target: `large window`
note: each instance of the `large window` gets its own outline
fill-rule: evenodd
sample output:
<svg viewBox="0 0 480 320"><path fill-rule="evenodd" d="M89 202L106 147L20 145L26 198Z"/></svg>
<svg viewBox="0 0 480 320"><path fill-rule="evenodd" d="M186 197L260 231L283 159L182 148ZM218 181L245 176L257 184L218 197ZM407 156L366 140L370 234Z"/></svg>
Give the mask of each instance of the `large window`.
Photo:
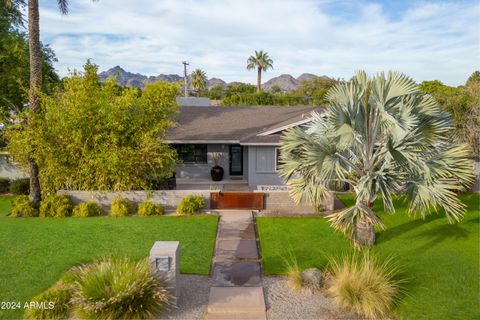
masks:
<svg viewBox="0 0 480 320"><path fill-rule="evenodd" d="M184 163L207 164L207 144L178 144L173 146L177 152L179 159Z"/></svg>
<svg viewBox="0 0 480 320"><path fill-rule="evenodd" d="M275 163L275 171L278 171L281 164L282 163L281 160L280 148L276 147L278 148L275 148L275 158L276 156Z"/></svg>

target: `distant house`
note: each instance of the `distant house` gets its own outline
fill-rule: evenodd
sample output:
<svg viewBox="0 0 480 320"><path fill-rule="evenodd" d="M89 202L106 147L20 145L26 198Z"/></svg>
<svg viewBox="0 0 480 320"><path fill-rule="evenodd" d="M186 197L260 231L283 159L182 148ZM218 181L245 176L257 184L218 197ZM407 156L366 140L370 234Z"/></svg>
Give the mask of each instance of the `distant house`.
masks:
<svg viewBox="0 0 480 320"><path fill-rule="evenodd" d="M199 106L181 106L177 121L177 125L168 132L166 142L176 148L181 162L176 167L177 189L203 189L223 185L237 186L236 190L252 190L262 186L271 187L285 185L278 174L280 137L283 131L291 127L303 125L311 121L311 111L323 112L324 108L305 106L301 107L283 106L235 107ZM224 169L224 177L222 182L218 183L212 182L210 171L214 164L214 154L222 154L220 164Z"/></svg>

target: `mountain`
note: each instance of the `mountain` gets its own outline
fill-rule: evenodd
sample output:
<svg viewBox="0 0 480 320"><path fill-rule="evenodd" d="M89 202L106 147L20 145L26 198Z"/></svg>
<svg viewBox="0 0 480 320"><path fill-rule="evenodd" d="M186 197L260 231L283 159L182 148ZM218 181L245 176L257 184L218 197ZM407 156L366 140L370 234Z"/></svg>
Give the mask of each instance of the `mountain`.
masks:
<svg viewBox="0 0 480 320"><path fill-rule="evenodd" d="M296 78L299 83L301 83L303 81L309 81L313 79L314 77L318 77L316 75L309 73L304 73L302 74L298 77Z"/></svg>
<svg viewBox="0 0 480 320"><path fill-rule="evenodd" d="M266 82L262 85L262 89L267 90L271 90L273 86L277 86L283 91L288 91L295 90L299 85L299 81L292 76L288 74L283 74L279 76L272 78Z"/></svg>
<svg viewBox="0 0 480 320"><path fill-rule="evenodd" d="M119 84L123 86L143 88L143 89L146 83L150 83L162 81L171 82L177 82L185 80L182 76L175 74L160 74L156 76L147 76L137 73L133 73L126 71L118 65L108 70L102 72L98 75L102 82L111 77L116 77ZM262 89L267 90L271 90L273 86L278 86L283 91L291 91L297 89L301 83L301 81L307 81L317 76L309 73L304 73L297 78L295 78L287 73L270 79L263 84L262 85ZM219 78L211 78L207 80L207 87L210 88L216 86L226 87L231 84L236 82L227 83L223 80Z"/></svg>
<svg viewBox="0 0 480 320"><path fill-rule="evenodd" d="M207 84L208 88L214 87L215 86L219 86L224 88L227 87L227 83L223 80L218 78L212 78L208 80L207 79Z"/></svg>
<svg viewBox="0 0 480 320"><path fill-rule="evenodd" d="M147 83L160 82L158 81L174 82L183 81L183 77L175 74L168 74L170 75L161 74L157 76L146 76L138 73L134 73L128 72L119 66L116 66L108 70L101 72L99 75L100 81L104 81L109 78L116 77L118 84L124 86L133 87L144 88L145 84Z"/></svg>

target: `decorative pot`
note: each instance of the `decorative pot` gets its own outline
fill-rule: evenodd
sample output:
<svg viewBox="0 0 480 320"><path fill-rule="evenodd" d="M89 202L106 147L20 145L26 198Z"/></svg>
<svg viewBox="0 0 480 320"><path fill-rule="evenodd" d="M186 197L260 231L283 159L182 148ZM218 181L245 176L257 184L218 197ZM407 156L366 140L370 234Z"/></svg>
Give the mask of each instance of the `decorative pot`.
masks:
<svg viewBox="0 0 480 320"><path fill-rule="evenodd" d="M213 181L221 181L223 178L224 173L224 169L222 167L218 166L213 166L211 170L211 177Z"/></svg>

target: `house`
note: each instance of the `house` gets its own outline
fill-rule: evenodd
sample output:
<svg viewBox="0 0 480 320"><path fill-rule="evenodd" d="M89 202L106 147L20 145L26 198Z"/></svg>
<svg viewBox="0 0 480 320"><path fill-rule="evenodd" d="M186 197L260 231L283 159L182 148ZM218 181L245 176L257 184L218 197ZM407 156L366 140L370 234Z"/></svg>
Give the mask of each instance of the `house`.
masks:
<svg viewBox="0 0 480 320"><path fill-rule="evenodd" d="M312 111L323 112L324 108L307 106L263 106L233 107L203 106L181 106L176 125L167 134L167 143L176 148L181 163L177 164L176 175L177 189L217 189L229 191L252 190L268 187L284 186L284 183L278 174L280 137L283 131L291 127L303 125L310 121ZM210 172L214 164L214 155L222 155L218 164L224 168L224 179L219 182L212 181Z"/></svg>

